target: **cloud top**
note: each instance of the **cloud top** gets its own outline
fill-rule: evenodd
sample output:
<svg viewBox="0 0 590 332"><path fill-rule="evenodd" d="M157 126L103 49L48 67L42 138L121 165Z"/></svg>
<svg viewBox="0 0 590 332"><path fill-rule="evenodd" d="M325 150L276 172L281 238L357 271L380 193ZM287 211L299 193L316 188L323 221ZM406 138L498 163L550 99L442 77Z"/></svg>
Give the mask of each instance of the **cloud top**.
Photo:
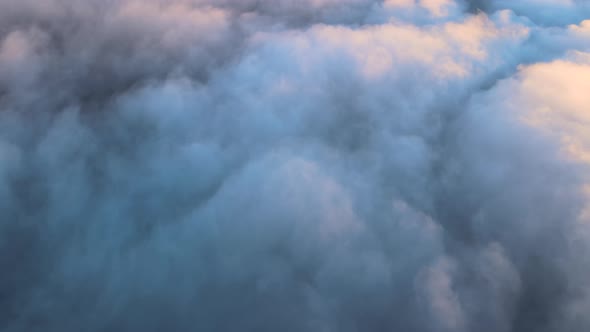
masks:
<svg viewBox="0 0 590 332"><path fill-rule="evenodd" d="M585 1L321 0L289 1L186 0L158 1L0 0L0 331L419 331L570 332L588 330L590 251L590 149L588 97L590 86L590 8Z"/></svg>

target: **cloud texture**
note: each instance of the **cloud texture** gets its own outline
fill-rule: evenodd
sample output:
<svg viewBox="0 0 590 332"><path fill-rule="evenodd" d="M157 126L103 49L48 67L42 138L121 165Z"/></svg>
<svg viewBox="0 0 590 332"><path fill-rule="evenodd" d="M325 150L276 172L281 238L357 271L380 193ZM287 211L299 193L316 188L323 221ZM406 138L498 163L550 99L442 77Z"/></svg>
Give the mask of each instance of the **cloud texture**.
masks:
<svg viewBox="0 0 590 332"><path fill-rule="evenodd" d="M0 331L300 331L329 332L382 331L576 332L590 329L590 19L590 5L584 0L469 1L451 0L144 0L20 0L0 0Z"/></svg>

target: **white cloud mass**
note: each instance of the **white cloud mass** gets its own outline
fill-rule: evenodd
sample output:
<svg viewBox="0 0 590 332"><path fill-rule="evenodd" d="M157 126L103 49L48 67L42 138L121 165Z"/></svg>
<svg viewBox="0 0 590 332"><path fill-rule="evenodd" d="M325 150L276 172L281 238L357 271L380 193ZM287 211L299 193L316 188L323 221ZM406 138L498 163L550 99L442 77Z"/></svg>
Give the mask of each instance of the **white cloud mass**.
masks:
<svg viewBox="0 0 590 332"><path fill-rule="evenodd" d="M451 332L577 332L590 330L590 54L590 2L583 0L470 1L464 0L0 0L0 332L116 331Z"/></svg>

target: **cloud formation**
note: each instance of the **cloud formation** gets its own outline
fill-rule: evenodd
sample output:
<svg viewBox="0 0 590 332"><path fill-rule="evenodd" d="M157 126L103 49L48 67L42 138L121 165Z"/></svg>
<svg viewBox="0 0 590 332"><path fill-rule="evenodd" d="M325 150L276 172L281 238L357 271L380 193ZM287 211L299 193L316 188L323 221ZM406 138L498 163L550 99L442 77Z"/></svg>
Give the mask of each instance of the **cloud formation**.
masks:
<svg viewBox="0 0 590 332"><path fill-rule="evenodd" d="M274 1L202 0L146 1L0 0L0 331L409 331L572 332L590 329L590 258L590 118L587 108L590 103L590 8L585 1L337 0Z"/></svg>

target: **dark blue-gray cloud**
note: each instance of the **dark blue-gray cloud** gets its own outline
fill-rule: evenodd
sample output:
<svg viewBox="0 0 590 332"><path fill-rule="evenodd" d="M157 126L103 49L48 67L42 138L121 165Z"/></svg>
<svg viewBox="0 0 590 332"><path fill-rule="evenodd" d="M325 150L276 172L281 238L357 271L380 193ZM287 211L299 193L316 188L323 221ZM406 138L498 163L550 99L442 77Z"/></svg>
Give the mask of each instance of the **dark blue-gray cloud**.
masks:
<svg viewBox="0 0 590 332"><path fill-rule="evenodd" d="M588 288L588 182L590 140L585 133L590 35L585 2L538 2L403 0L214 1L202 0L152 1L0 0L0 331L515 331L581 331L590 328ZM536 6L560 13L558 20L533 10Z"/></svg>

